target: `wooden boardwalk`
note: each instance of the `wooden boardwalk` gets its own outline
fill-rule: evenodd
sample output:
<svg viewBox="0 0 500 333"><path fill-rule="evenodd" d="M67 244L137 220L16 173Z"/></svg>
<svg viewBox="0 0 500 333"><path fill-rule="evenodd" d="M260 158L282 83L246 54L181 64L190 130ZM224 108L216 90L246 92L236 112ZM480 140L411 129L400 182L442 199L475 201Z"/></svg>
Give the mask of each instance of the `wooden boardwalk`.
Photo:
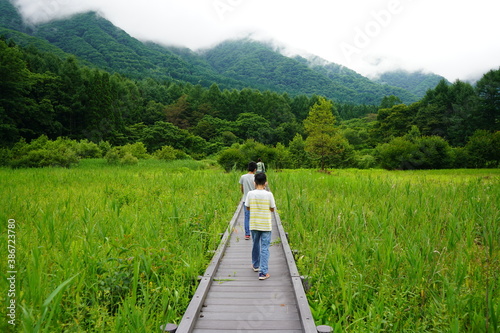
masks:
<svg viewBox="0 0 500 333"><path fill-rule="evenodd" d="M258 281L258 274L251 269L251 254L252 240L244 240L244 212L240 203L209 266L201 278L200 283L178 327L170 332L182 333L251 332L294 333L315 333L319 331L314 323L297 268L277 211L273 214L273 226L269 266L270 279Z"/></svg>

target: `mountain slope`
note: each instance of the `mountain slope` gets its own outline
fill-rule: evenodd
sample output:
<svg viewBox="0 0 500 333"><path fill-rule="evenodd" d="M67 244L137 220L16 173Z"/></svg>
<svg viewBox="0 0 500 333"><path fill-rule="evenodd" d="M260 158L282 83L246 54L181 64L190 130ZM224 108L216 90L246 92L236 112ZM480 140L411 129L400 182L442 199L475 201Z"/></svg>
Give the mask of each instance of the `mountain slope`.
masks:
<svg viewBox="0 0 500 333"><path fill-rule="evenodd" d="M138 77L143 76L155 77L160 76L181 79L184 70L187 64L174 55L167 52L163 53L151 50L141 42L133 38L96 13L92 12L76 15L69 19L50 22L37 27L34 36L45 39L65 51L88 61L101 68L112 71L116 71ZM169 68L170 72L164 69Z"/></svg>
<svg viewBox="0 0 500 333"><path fill-rule="evenodd" d="M24 31L27 27L24 25L22 17L18 11L14 6L9 0L0 0L0 27L13 30L20 31Z"/></svg>
<svg viewBox="0 0 500 333"><path fill-rule="evenodd" d="M153 43L144 43L132 37L95 12L89 12L76 15L68 19L55 21L44 24L38 26L33 35L39 38L44 39L68 53L74 54L100 68L113 72L117 72L138 79L149 77L161 80L176 80L209 86L214 82L220 83L222 88L242 88L246 86L244 82L239 82L219 76L205 61L194 61L186 56L187 61L167 48Z"/></svg>
<svg viewBox="0 0 500 333"><path fill-rule="evenodd" d="M416 96L403 89L376 83L348 69L342 68L338 65L330 63L322 66L314 66L307 60L301 57L289 58L275 51L272 46L247 39L242 40L226 41L211 49L207 50L203 53L209 63L221 74L240 80L244 80L264 87L282 92L286 91L293 94L319 94L338 101L360 104L379 104L381 99L387 95L396 95L406 102L413 102L417 100Z"/></svg>
<svg viewBox="0 0 500 333"><path fill-rule="evenodd" d="M386 82L380 83L372 81L347 68L331 63L298 57L292 58L285 56L269 45L251 40L226 41L211 49L195 52L185 48L166 47L153 43L139 41L94 12L75 15L67 19L59 20L39 25L30 30L24 25L16 8L7 0L0 0L0 7L5 10L0 16L0 22L4 28L0 32L25 45L31 43L48 51L47 41L54 46L54 52L60 55L73 54L85 62L106 70L123 74L138 79L149 77L161 80L175 80L189 82L207 87L216 82L221 89L238 89L249 88L287 93L291 94L322 95L340 102L378 105L384 96L395 95L407 103L417 101L417 96L402 87L394 87ZM19 34L16 30L30 34Z"/></svg>
<svg viewBox="0 0 500 333"><path fill-rule="evenodd" d="M383 73L379 78L378 77L375 81L382 84L386 84L390 86L399 87L408 91L421 98L425 95L428 89L434 89L439 82L444 79L443 77L435 74L429 73L424 73L421 71L415 72L411 72L400 70Z"/></svg>
<svg viewBox="0 0 500 333"><path fill-rule="evenodd" d="M321 58L315 56L307 59L296 57L308 65L312 69L326 76L335 82L338 82L342 85L369 95L386 96L394 95L399 97L406 103L414 102L420 97L409 90L403 87L375 81L371 80L348 68L334 63L329 62Z"/></svg>

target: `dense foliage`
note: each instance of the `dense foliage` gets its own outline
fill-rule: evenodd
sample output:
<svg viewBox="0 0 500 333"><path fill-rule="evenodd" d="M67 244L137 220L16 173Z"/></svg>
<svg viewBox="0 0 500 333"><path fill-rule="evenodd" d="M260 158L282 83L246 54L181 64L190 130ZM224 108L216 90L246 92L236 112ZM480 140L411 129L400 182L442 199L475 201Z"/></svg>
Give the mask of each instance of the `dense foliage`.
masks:
<svg viewBox="0 0 500 333"><path fill-rule="evenodd" d="M289 240L300 272L307 276L309 289L307 295L316 324L331 325L334 332L497 332L500 328L500 231L498 203L500 196L499 170L445 170L394 172L379 170L332 170L331 176L308 169L273 173L270 177L285 230L289 230Z"/></svg>
<svg viewBox="0 0 500 333"><path fill-rule="evenodd" d="M237 191L219 191L231 187L239 181L235 174L224 174L211 170L202 162L185 160L166 163L151 159L137 165L111 166L101 159L94 160L86 159L74 168L12 169L0 168L0 185L1 219L5 221L12 219L17 221L15 231L17 248L16 257L16 309L15 326L8 323L6 312L9 299L6 291L0 295L0 302L5 305L0 323L0 332L160 332L160 326L169 322L179 322L197 286L197 278L204 270L219 242L241 194ZM8 279L1 278L0 290L8 290ZM1 246L1 257L8 258L7 246ZM7 223L2 223L2 232L7 235Z"/></svg>
<svg viewBox="0 0 500 333"><path fill-rule="evenodd" d="M63 143L67 140L87 140L96 144L104 142L112 148L142 143L149 155L167 147L162 156L170 160L173 148L178 156L183 155L198 159L214 156L228 169L246 164L239 159L266 158L267 164L278 168L301 167L375 167L398 168L497 167L500 159L498 150L500 70L491 70L475 85L458 81L452 84L442 79L436 86L437 76L419 73L386 73L375 83L348 69L317 58L284 57L276 47L249 40L228 41L201 53L179 48L166 48L156 44L140 42L95 13L88 13L36 26L26 26L9 0L0 0L1 11L0 68L0 144L7 159L1 163L14 165L20 154L11 148L18 142L30 142L43 136L47 140ZM323 103L330 103L334 122L332 132L320 135L307 129L307 119ZM262 143L271 154L250 157L242 148L250 142ZM38 162L17 165L34 166L55 164L38 154ZM408 91L422 97L418 102ZM136 161L127 155L128 162Z"/></svg>
<svg viewBox="0 0 500 333"><path fill-rule="evenodd" d="M358 106L335 103L320 96L299 95L295 97L270 91L246 89L221 90L216 83L208 88L197 85L172 81L161 82L151 79L135 80L82 65L72 56L64 60L54 54L40 51L33 47L23 48L10 41L0 40L0 73L3 79L0 83L0 142L3 147L10 148L21 139L30 141L43 135L52 140L63 137L75 140L88 140L95 143L106 142L112 146L121 146L142 142L150 155L166 145L197 159L216 154L232 146L233 150L248 140L254 140L272 149L287 150L278 160L274 152L266 161L271 165L290 167L375 167L378 163L387 168L498 167L499 93L500 79L497 70L489 71L475 86L458 81L450 85L443 80L433 89L429 90L421 101L406 106L395 96L386 96L379 107ZM321 138L307 129L307 120L322 103L327 103L335 120L330 138ZM438 137L442 153L427 158L444 158L446 162L422 163L422 156L434 149ZM387 154L389 147L398 146L404 142L410 154ZM322 144L330 158L318 158L318 149ZM240 165L239 158L226 164ZM402 156L411 156L411 162L404 160Z"/></svg>
<svg viewBox="0 0 500 333"><path fill-rule="evenodd" d="M222 173L217 170L199 170L201 162L191 160L166 163L153 160L144 161L136 166L112 166L101 160L86 160L73 169L52 168L10 170L0 167L0 184L1 220L16 220L17 316L14 330L5 318L0 323L0 332L156 332L165 323L179 323L198 284L197 278L208 265L241 196L238 186L239 172ZM500 196L499 170L474 170L387 172L380 170L336 170L330 175L309 170L289 170L282 172L270 170L269 178L299 270L307 279L309 287L307 297L316 323L334 326L336 332L495 332L499 330L500 269L500 231L498 203ZM9 281L4 277L0 282L0 290L9 290ZM10 296L5 292L0 295L1 304L7 304ZM9 247L1 246L0 255L7 259ZM2 233L7 234L7 223L3 223Z"/></svg>

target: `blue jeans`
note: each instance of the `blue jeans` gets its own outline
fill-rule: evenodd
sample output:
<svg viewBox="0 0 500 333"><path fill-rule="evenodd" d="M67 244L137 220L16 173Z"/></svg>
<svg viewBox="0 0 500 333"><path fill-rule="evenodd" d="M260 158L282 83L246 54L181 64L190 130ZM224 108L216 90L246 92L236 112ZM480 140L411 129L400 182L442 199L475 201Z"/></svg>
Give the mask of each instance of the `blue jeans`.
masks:
<svg viewBox="0 0 500 333"><path fill-rule="evenodd" d="M244 201L243 203L244 215L244 224L245 236L249 236L250 234L249 222L250 218L250 212L245 205Z"/></svg>
<svg viewBox="0 0 500 333"><path fill-rule="evenodd" d="M254 268L260 268L260 272L264 274L268 274L268 266L269 258L270 254L269 249L271 238L271 231L265 231L251 230L252 234L253 243L252 252L252 263Z"/></svg>

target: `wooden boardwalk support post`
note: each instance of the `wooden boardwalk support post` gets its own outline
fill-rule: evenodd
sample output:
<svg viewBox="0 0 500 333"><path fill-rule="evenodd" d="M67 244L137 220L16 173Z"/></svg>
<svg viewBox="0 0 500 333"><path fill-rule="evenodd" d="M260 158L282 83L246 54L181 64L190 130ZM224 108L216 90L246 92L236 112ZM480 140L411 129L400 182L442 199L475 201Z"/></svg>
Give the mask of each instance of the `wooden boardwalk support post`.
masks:
<svg viewBox="0 0 500 333"><path fill-rule="evenodd" d="M177 329L177 325L171 323L167 323L169 324L163 325L161 327L162 332L175 333Z"/></svg>
<svg viewBox="0 0 500 333"><path fill-rule="evenodd" d="M332 327L325 325L321 325L317 327L317 332L320 333L331 333L333 331Z"/></svg>

